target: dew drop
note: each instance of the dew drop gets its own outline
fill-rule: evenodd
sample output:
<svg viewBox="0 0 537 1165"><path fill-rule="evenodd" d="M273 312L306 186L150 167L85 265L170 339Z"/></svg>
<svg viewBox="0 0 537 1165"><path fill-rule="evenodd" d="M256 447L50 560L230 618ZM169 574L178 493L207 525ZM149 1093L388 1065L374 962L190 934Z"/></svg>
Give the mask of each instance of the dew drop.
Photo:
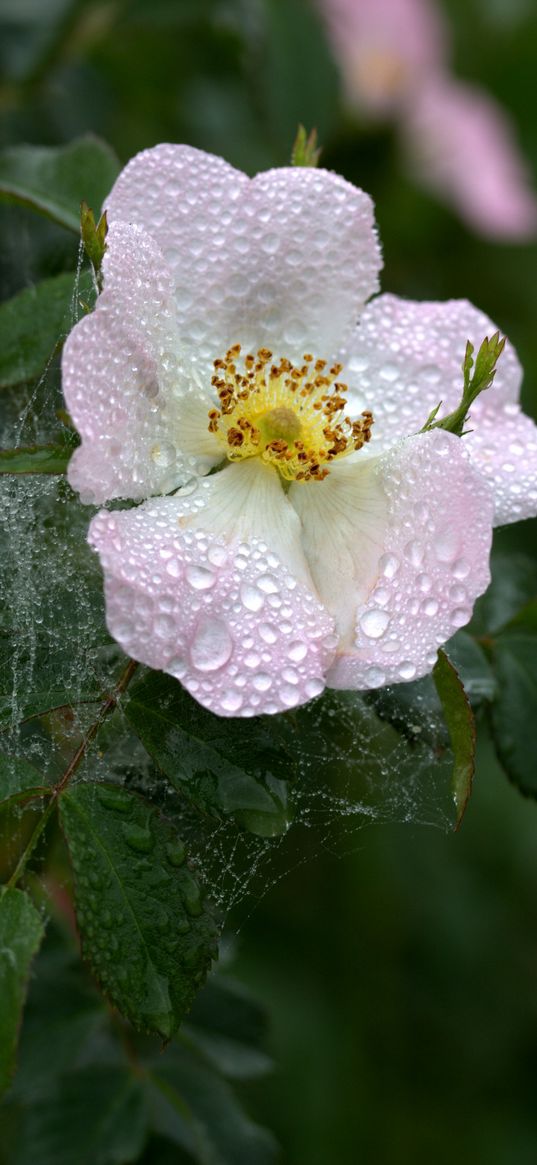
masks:
<svg viewBox="0 0 537 1165"><path fill-rule="evenodd" d="M287 652L288 657L293 663L298 663L304 660L307 654L307 645L301 641L296 641L291 643Z"/></svg>
<svg viewBox="0 0 537 1165"><path fill-rule="evenodd" d="M200 619L190 650L190 656L193 666L203 672L213 672L224 666L231 657L233 649L233 642L226 624L216 618L207 617Z"/></svg>
<svg viewBox="0 0 537 1165"><path fill-rule="evenodd" d="M265 600L264 596L257 587L248 583L242 583L239 591L241 602L246 609L252 612L257 613L263 608Z"/></svg>
<svg viewBox="0 0 537 1165"><path fill-rule="evenodd" d="M216 577L213 571L198 565L192 565L187 567L186 572L186 578L190 586L194 589L200 591L207 590L213 587L216 581Z"/></svg>
<svg viewBox="0 0 537 1165"><path fill-rule="evenodd" d="M139 853L148 853L154 848L154 839L149 828L139 826L135 823L128 823L124 822L122 826L122 830L125 840L131 849Z"/></svg>
<svg viewBox="0 0 537 1165"><path fill-rule="evenodd" d="M399 569L400 564L398 559L395 555L387 554L381 557L379 561L379 571L387 578L393 578Z"/></svg>
<svg viewBox="0 0 537 1165"><path fill-rule="evenodd" d="M387 612L379 608L373 608L365 612L360 619L360 626L366 636L373 639L380 638L386 630L390 621L390 617Z"/></svg>
<svg viewBox="0 0 537 1165"><path fill-rule="evenodd" d="M239 711L243 703L243 698L239 692L230 689L224 693L221 699L221 705L224 710L231 713L235 713Z"/></svg>
<svg viewBox="0 0 537 1165"><path fill-rule="evenodd" d="M186 853L184 844L178 840L176 841L167 843L166 848L166 858L173 867L180 867L183 863L185 859Z"/></svg>

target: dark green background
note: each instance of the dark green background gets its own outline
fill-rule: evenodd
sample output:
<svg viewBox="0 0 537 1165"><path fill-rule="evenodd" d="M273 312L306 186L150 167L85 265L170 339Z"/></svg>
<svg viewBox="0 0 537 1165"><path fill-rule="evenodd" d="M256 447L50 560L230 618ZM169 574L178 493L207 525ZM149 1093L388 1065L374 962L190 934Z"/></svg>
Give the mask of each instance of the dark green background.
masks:
<svg viewBox="0 0 537 1165"><path fill-rule="evenodd" d="M284 856L274 869L275 883L258 904L243 904L231 921L238 930L236 971L261 994L271 1011L275 1075L247 1091L251 1110L280 1136L287 1165L442 1165L452 1161L498 1165L532 1165L537 1158L537 810L508 784L494 761L482 723L476 788L461 834L451 837L426 827L389 825L365 828L324 851L302 838L304 862L291 872ZM474 237L459 220L404 179L394 133L362 125L342 107L336 70L311 7L303 0L116 0L78 4L63 0L4 0L0 5L0 132L2 145L30 142L55 146L91 129L110 142L123 163L138 150L164 140L188 142L220 153L249 172L287 162L298 121L319 128L324 164L366 188L375 199L385 258L384 289L415 298L467 297L487 312L515 343L526 370L523 402L537 416L537 247L494 244ZM533 172L537 173L535 82L537 58L537 7L528 0L455 0L445 6L452 19L455 69L462 77L484 83L511 112ZM42 276L74 267L77 245L64 232L20 209L1 207L3 296ZM536 552L536 524L529 521L498 536L502 547Z"/></svg>

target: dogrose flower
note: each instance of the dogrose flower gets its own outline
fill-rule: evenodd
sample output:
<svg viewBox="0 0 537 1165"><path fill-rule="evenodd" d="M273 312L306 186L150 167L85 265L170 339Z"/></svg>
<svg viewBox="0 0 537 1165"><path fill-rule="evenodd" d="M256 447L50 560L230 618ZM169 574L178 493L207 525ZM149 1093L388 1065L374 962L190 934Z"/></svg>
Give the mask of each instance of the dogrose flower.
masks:
<svg viewBox="0 0 537 1165"><path fill-rule="evenodd" d="M418 433L439 398L447 411L460 400L462 359L468 337L478 344L495 326L467 302L411 303L386 294L363 306L376 289L381 262L370 197L330 172L306 168L278 168L250 179L220 159L188 147L162 144L135 157L122 172L106 203L110 226L103 268L104 288L93 313L76 324L64 347L63 378L66 401L82 439L69 465L69 480L85 502L150 499L129 510L101 510L90 524L89 541L99 552L105 576L107 621L111 634L132 657L178 678L201 704L222 716L273 713L296 706L330 688L369 688L412 679L431 670L439 646L468 620L475 598L486 588L494 504L499 522L516 519L537 511L537 430L516 404L521 371L513 349L505 349L495 383L474 405L470 434L462 439L441 430Z"/></svg>

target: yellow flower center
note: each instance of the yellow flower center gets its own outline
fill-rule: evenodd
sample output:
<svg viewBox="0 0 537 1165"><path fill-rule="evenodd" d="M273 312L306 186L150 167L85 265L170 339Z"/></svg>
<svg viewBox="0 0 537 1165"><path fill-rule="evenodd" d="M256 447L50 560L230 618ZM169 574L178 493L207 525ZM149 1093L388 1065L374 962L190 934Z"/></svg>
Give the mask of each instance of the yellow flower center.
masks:
<svg viewBox="0 0 537 1165"><path fill-rule="evenodd" d="M341 395L348 390L337 378L343 366L335 363L327 372L325 361L306 354L300 367L296 367L285 357L274 363L272 353L266 349L241 357L241 347L237 344L230 348L225 357L214 361L215 372L212 383L218 395L220 407L209 411L209 430L222 441L227 459L234 460L258 456L278 470L286 480L302 482L323 480L328 474L330 461L358 450L371 439L372 413L366 410L354 421L345 415L346 398Z"/></svg>

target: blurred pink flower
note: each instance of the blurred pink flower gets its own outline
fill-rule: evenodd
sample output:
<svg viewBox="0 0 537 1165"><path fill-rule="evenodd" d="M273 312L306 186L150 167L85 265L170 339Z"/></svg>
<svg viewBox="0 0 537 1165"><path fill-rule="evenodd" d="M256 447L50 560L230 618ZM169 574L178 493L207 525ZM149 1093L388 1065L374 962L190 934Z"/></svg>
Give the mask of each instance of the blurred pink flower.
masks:
<svg viewBox="0 0 537 1165"><path fill-rule="evenodd" d="M399 116L402 102L411 99L416 87L439 71L447 54L448 42L447 29L439 11L427 0L318 0L341 68L348 99L368 115Z"/></svg>
<svg viewBox="0 0 537 1165"><path fill-rule="evenodd" d="M529 237L537 230L537 201L530 187L527 167L516 143L511 122L497 102L480 88L439 76L417 91L401 124L408 160L417 178L446 202L451 202L473 229L486 235L513 239Z"/></svg>
<svg viewBox="0 0 537 1165"><path fill-rule="evenodd" d="M519 148L512 123L502 107L480 87L459 82L449 72L449 37L439 7L431 0L318 0L340 67L348 99L365 115L393 119L398 126L407 163L415 179L453 207L473 230L493 238L519 240L533 236L537 230L537 199L531 186L527 166Z"/></svg>

